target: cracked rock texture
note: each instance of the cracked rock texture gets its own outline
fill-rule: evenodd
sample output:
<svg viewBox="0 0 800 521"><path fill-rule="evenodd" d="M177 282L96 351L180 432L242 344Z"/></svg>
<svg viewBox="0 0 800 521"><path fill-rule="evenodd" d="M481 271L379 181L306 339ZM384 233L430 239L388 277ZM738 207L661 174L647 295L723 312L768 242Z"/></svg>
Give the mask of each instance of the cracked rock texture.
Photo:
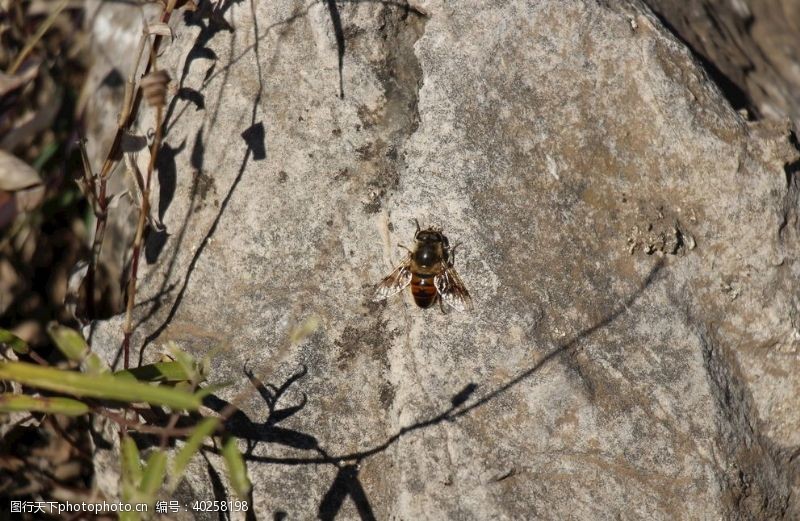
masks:
<svg viewBox="0 0 800 521"><path fill-rule="evenodd" d="M280 395L278 401L250 392L229 426L246 450L258 519L792 519L800 515L800 314L798 298L798 144L785 123L749 123L737 114L687 50L639 3L573 1L443 2L278 2L221 2L216 20L207 7L172 21L176 37L158 60L175 81L159 169L158 211L167 234L151 234L140 286L135 350L145 344L145 360L156 359L168 340L213 361L212 383L235 381L208 403L213 407L251 387L245 366ZM476 301L472 314L418 309L407 294L371 304L372 286L391 270L413 238L414 220L442 227L451 240L463 243L455 264ZM209 465L198 460L179 491L182 498L212 499L226 492L223 468L212 454ZM112 355L120 347L120 317L96 326L94 348ZM290 329L315 313L321 327L297 346L288 341Z"/></svg>
<svg viewBox="0 0 800 521"><path fill-rule="evenodd" d="M800 3L793 0L645 0L647 4L673 28L713 69L714 74L731 96L744 106L754 111L756 116L772 118L791 117L796 124L800 123Z"/></svg>

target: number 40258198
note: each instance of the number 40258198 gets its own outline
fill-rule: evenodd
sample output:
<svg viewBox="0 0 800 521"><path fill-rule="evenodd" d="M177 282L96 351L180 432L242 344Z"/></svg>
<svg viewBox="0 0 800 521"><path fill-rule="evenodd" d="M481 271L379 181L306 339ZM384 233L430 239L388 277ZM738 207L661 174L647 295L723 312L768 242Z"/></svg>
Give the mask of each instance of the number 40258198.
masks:
<svg viewBox="0 0 800 521"><path fill-rule="evenodd" d="M233 500L227 501L205 500L203 501L193 501L191 507L193 511L213 512L214 511L248 511L248 501Z"/></svg>

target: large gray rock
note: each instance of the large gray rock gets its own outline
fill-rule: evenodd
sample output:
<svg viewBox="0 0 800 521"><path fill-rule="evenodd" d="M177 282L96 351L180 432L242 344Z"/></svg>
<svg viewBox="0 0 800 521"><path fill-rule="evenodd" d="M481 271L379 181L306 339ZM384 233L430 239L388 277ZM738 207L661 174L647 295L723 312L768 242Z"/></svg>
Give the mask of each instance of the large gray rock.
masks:
<svg viewBox="0 0 800 521"><path fill-rule="evenodd" d="M277 387L304 365L308 372L292 382L275 406L249 391L230 429L247 440L255 510L261 518L408 519L783 519L800 515L797 449L800 445L800 313L798 309L797 154L785 125L746 123L727 103L687 51L644 7L576 1L445 2L432 0L410 7L389 2L305 3L287 1L223 3L221 12L233 31L201 14L175 18L176 39L159 59L176 83L161 164L159 212L169 234L162 248L151 238L138 299L140 324L132 344L154 360L167 340L213 361L212 382L236 381L217 396L229 401L251 387L244 366ZM408 294L371 304L372 288L404 254L397 244L412 244L415 217L463 244L455 264L475 299L474 312L445 314L415 307ZM211 500L225 474L212 454L217 472L198 462L181 489L182 496ZM115 351L121 340L119 317L99 325L93 337L96 350ZM299 345L290 344L287 332L314 314L322 327ZM293 414L269 413L304 402Z"/></svg>
<svg viewBox="0 0 800 521"><path fill-rule="evenodd" d="M758 117L777 118L791 117L797 126L800 122L800 56L797 51L800 44L800 3L793 0L645 0L695 52L705 60L716 80L721 83L734 103L750 108Z"/></svg>

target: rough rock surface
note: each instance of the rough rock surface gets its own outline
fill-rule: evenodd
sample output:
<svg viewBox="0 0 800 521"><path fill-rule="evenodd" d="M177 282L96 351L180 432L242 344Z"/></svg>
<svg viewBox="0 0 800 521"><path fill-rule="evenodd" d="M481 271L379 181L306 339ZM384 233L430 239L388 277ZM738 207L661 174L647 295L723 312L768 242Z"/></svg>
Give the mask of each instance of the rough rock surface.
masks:
<svg viewBox="0 0 800 521"><path fill-rule="evenodd" d="M724 84L729 96L754 111L756 116L775 118L791 117L797 126L800 122L800 12L800 3L789 0L646 0L647 4L673 28L711 67L716 79Z"/></svg>
<svg viewBox="0 0 800 521"><path fill-rule="evenodd" d="M290 382L275 405L251 391L231 427L248 445L255 511L260 519L501 519L788 519L800 516L800 342L798 300L798 151L786 125L747 123L736 113L686 50L644 6L591 1L422 2L410 7L389 2L222 2L220 13L229 28L204 10L173 21L176 37L159 60L176 81L159 175L159 215L168 229L164 244L151 240L137 308L142 321L133 340L152 360L167 340L213 360L212 382L236 381L217 396L228 401L250 387L244 366L275 387ZM415 219L442 227L451 240L463 243L455 264L475 298L475 311L466 314L417 309L407 295L371 304L371 288L403 255L396 243L410 245ZM223 489L224 471L198 463L180 490L183 498L211 499ZM120 346L120 320L99 324L93 336L95 349L113 352ZM313 313L320 317L320 330L295 347L287 332Z"/></svg>

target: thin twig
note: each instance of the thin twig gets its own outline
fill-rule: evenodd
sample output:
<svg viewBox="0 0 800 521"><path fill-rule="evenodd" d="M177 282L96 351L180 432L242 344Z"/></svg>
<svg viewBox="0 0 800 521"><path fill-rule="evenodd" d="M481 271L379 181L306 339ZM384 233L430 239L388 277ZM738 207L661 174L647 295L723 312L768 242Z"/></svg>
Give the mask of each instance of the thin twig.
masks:
<svg viewBox="0 0 800 521"><path fill-rule="evenodd" d="M84 191L89 201L95 216L97 216L98 206L96 196L96 186L95 177L93 174L86 147L86 141L82 136L78 140L78 146L80 151L83 168L83 175L81 179L84 185Z"/></svg>
<svg viewBox="0 0 800 521"><path fill-rule="evenodd" d="M151 434L164 435L171 437L182 437L190 435L195 430L195 426L171 428L150 425L134 420L129 419L122 415L113 412L105 408L97 407L92 411L108 418L127 429L139 432Z"/></svg>
<svg viewBox="0 0 800 521"><path fill-rule="evenodd" d="M104 161L99 176L99 189L93 181L91 187L98 190L94 195L96 220L90 262L86 277L87 299L87 313L90 318L94 318L94 292L97 266L99 265L101 251L107 224L108 211L107 182L113 167L116 163L122 136L129 125L131 120L130 116L134 108L135 79L147 37L144 33L141 38L133 67L126 83L125 94L118 121L117 130L110 149Z"/></svg>
<svg viewBox="0 0 800 521"><path fill-rule="evenodd" d="M133 253L131 261L131 268L128 285L126 317L123 331L124 335L123 342L124 366L126 370L129 366L130 337L133 331L132 313L134 308L139 261L145 227L150 210L150 186L158 151L161 145L162 133L163 105L158 105L156 109L155 127L156 133L152 144L150 161L148 165L136 233L133 246Z"/></svg>
<svg viewBox="0 0 800 521"><path fill-rule="evenodd" d="M96 197L98 208L90 263L87 273L87 311L94 311L94 290L97 268L107 225L107 212L108 208L107 191L107 182L111 172L121 157L120 149L123 135L131 126L137 115L142 96L141 87L136 85L136 77L145 45L149 39L148 34L143 34L140 40L134 64L126 84L126 92L117 127L111 146L106 156L99 174L99 189ZM151 71L162 39L161 35L156 35L153 39L150 56L143 72L145 75ZM175 4L175 0L170 0L165 7L160 16L160 23L168 23Z"/></svg>
<svg viewBox="0 0 800 521"><path fill-rule="evenodd" d="M37 364L45 366L49 366L50 364L37 353L35 351L31 350L26 354L33 360L34 360Z"/></svg>

